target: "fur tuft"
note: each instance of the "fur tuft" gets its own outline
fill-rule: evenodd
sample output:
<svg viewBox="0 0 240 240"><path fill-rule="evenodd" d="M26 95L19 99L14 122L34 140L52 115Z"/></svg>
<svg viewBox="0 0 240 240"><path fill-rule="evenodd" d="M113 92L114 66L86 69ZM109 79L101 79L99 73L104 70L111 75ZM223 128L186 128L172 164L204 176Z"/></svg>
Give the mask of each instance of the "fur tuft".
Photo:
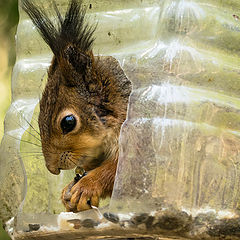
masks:
<svg viewBox="0 0 240 240"><path fill-rule="evenodd" d="M70 0L68 8L64 17L60 13L55 1L53 0L53 4L56 17L56 24L51 20L44 10L44 9L36 5L30 0L22 0L21 3L22 9L28 14L31 19L46 43L47 43L57 58L62 55L64 55L64 51L69 45L75 47L83 52L87 52L91 50L94 39L93 34L97 26L89 26L85 21L86 8L82 8L82 1L74 0Z"/></svg>

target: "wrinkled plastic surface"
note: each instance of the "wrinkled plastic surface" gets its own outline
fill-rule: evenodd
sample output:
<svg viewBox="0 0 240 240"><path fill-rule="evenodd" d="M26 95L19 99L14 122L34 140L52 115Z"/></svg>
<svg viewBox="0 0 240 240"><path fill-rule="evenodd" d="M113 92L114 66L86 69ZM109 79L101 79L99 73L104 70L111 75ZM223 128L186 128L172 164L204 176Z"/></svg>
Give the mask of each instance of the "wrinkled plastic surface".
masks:
<svg viewBox="0 0 240 240"><path fill-rule="evenodd" d="M37 120L39 109L38 103L47 78L47 69L50 65L52 54L49 48L40 36L26 14L20 9L20 19L16 36L17 50L17 58L12 77L12 103L5 120L5 134L1 146L1 151L0 160L1 164L0 179L1 183L0 200L0 218L5 221L17 215L20 223L24 220L25 215L27 220L32 216L33 220L37 218L38 214L52 214L59 213L64 210L60 197L63 187L72 180L74 175L73 171L63 171L59 176L55 176L47 171L41 149L41 145ZM151 22L143 20L148 18L147 12L143 9L151 7L154 2L144 1L140 7L138 1L121 1L113 3L112 1L92 1L83 3L88 9L87 13L89 22L98 23L94 50L95 54L105 55L122 54L126 48L136 41L136 37L140 38L142 32L139 26L151 27ZM35 0L36 3L43 6L51 16L53 7L49 1L39 1ZM56 3L64 14L68 2L63 0ZM138 27L133 33L132 28L136 27L136 22ZM138 18L142 18L142 22L138 22Z"/></svg>
<svg viewBox="0 0 240 240"><path fill-rule="evenodd" d="M186 1L180 0L174 1L166 0L124 1L95 0L87 2L89 21L98 22L94 54L111 55L118 59L127 75L133 83L134 90L131 96L127 120L122 129L120 141L120 154L119 163L110 210L117 212L149 212L159 207L172 206L187 209L196 209L208 207L219 210L224 209L237 211L240 200L239 154L240 144L240 110L239 91L240 87L239 52L240 40L239 36L240 26L237 9L240 9L239 1ZM26 15L20 9L20 19L17 35L17 59L12 76L12 104L5 119L5 134L2 142L0 161L1 165L0 176L1 187L0 196L0 216L5 220L17 214L23 222L25 213L35 219L38 214L54 214L64 210L60 201L61 190L72 178L74 174L70 171L64 171L58 176L51 175L47 170L41 152L37 126L38 102L47 77L46 72L52 56L49 50ZM56 1L63 11L66 9L66 1ZM48 0L41 1L47 10L52 8Z"/></svg>
<svg viewBox="0 0 240 240"><path fill-rule="evenodd" d="M239 167L240 159L239 149L240 145L240 114L239 37L240 23L237 11L238 1L185 1L160 1L159 7L152 10L143 9L152 13L147 20L152 22L151 28L142 31L153 31L152 38L144 42L147 46L142 45L137 53L131 53L131 59L135 57L134 62L125 60L124 69L136 87L131 96L127 122L123 125L120 143L121 147L117 177L111 204L111 210L117 212L151 212L157 208L176 207L191 212L201 209L227 210L237 212L240 201L240 171Z"/></svg>

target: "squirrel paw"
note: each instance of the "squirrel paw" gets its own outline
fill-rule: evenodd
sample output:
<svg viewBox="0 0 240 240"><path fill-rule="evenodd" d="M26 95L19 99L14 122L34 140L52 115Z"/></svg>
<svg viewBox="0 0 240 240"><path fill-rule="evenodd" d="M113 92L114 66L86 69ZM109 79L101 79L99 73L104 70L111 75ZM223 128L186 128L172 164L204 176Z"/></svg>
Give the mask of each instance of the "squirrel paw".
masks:
<svg viewBox="0 0 240 240"><path fill-rule="evenodd" d="M77 183L74 180L63 189L62 194L62 201L67 210L67 211L78 212L91 209L91 206L95 206L98 207L99 203L100 196L101 196L103 191L98 179L94 178L94 174L92 177L90 172L89 174L80 179Z"/></svg>

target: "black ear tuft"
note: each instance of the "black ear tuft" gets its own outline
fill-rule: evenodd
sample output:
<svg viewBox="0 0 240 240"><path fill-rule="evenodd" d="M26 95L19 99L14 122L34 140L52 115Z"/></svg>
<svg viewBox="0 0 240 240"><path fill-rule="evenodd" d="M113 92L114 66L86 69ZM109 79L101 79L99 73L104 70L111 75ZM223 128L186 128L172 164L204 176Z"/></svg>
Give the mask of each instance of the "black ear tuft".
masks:
<svg viewBox="0 0 240 240"><path fill-rule="evenodd" d="M31 19L33 23L37 28L42 37L52 50L55 55L58 51L57 43L59 36L59 29L55 27L51 20L49 18L46 13L42 8L38 7L31 2L33 1L27 0L21 0L21 6L24 11L28 14ZM60 16L59 14L56 15Z"/></svg>
<svg viewBox="0 0 240 240"><path fill-rule="evenodd" d="M56 23L53 22L42 7L34 4L32 0L22 0L21 5L22 9L28 14L31 19L46 43L48 44L57 58L64 55L63 52L67 46L71 45L75 46L83 52L86 52L91 50L94 39L93 34L97 26L89 26L85 21L86 8L82 8L82 0L70 0L68 8L64 17L60 13L54 0L52 0L56 17Z"/></svg>

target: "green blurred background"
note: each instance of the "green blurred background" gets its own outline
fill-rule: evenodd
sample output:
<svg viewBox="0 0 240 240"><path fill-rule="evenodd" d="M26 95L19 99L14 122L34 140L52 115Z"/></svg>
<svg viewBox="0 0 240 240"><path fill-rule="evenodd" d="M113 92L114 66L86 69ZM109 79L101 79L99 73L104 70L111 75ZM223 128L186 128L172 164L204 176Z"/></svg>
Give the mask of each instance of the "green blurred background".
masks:
<svg viewBox="0 0 240 240"><path fill-rule="evenodd" d="M15 60L15 38L16 28L18 21L18 0L0 0L0 43L1 41L0 48L0 107L0 140L2 139L4 128L3 123L5 114L9 106L11 98L11 74L12 70ZM3 229L1 221L0 219L0 240L6 240L10 239Z"/></svg>

